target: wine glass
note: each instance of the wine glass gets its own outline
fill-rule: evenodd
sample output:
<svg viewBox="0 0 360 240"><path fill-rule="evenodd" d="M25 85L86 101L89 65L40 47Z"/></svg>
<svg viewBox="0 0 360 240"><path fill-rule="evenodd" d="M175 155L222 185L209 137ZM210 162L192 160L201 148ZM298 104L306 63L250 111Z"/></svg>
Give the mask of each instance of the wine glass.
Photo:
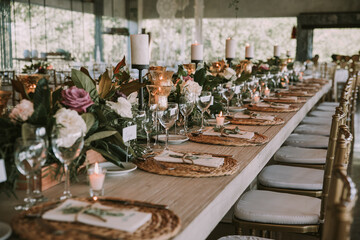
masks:
<svg viewBox="0 0 360 240"><path fill-rule="evenodd" d="M177 119L179 111L178 104L176 103L169 102L166 109L159 109L157 113L158 114L157 116L161 125L165 128L166 134L166 141L164 150L169 150L168 145L168 132L169 130L174 124Z"/></svg>
<svg viewBox="0 0 360 240"><path fill-rule="evenodd" d="M212 93L209 91L203 91L197 99L196 102L197 102L197 106L201 112L201 126L199 130L200 131L202 131L204 128L204 113L209 107L211 103Z"/></svg>
<svg viewBox="0 0 360 240"><path fill-rule="evenodd" d="M64 166L65 176L65 186L63 194L60 198L62 200L71 198L72 195L70 191L70 183L69 166L71 162L77 158L80 154L84 144L84 139L83 132L80 130L76 131L76 129L70 132L65 128L61 126L55 126L52 135L52 149L55 155Z"/></svg>
<svg viewBox="0 0 360 240"><path fill-rule="evenodd" d="M15 210L28 210L32 205L35 201L31 194L30 187L30 180L34 173L34 169L38 169L41 162L41 158L45 151L45 144L43 140L38 138L33 138L35 139L29 138L25 139L21 138L18 138L15 143L14 155L15 163L16 167L21 174L25 175L27 184L26 196L24 199L25 204L21 205L15 206Z"/></svg>
<svg viewBox="0 0 360 240"><path fill-rule="evenodd" d="M147 144L146 151L149 153L153 151L150 144L150 135L156 127L157 123L156 116L156 106L155 108L150 106L150 107L145 114L146 114L144 119L143 122L143 126L146 133L147 140Z"/></svg>
<svg viewBox="0 0 360 240"><path fill-rule="evenodd" d="M179 102L180 113L183 115L184 119L184 134L187 135L188 127L188 120L187 122L188 117L192 112L194 108L195 104L195 96L194 94L189 92L184 95L180 97Z"/></svg>
<svg viewBox="0 0 360 240"><path fill-rule="evenodd" d="M226 83L221 86L221 93L222 97L226 100L227 106L227 113L228 115L230 111L229 110L230 102L232 99L235 93L235 85L230 83Z"/></svg>
<svg viewBox="0 0 360 240"><path fill-rule="evenodd" d="M240 84L235 86L235 93L237 96L237 100L236 105L237 107L241 107L243 105L242 98L242 90L244 86L244 84L242 83Z"/></svg>

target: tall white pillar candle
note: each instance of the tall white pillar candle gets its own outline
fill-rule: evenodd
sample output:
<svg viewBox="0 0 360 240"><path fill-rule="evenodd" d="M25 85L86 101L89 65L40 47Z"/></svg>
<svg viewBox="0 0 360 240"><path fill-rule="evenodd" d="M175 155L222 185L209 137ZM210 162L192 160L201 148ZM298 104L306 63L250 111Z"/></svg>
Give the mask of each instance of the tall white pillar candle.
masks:
<svg viewBox="0 0 360 240"><path fill-rule="evenodd" d="M289 50L286 51L286 56L290 57L291 55L291 51Z"/></svg>
<svg viewBox="0 0 360 240"><path fill-rule="evenodd" d="M236 47L236 43L234 39L229 38L227 39L226 39L225 56L226 59L234 59L235 57Z"/></svg>
<svg viewBox="0 0 360 240"><path fill-rule="evenodd" d="M148 34L135 34L130 36L131 46L131 61L132 65L149 65L149 38Z"/></svg>
<svg viewBox="0 0 360 240"><path fill-rule="evenodd" d="M245 58L254 58L254 49L252 45L246 44L245 49Z"/></svg>
<svg viewBox="0 0 360 240"><path fill-rule="evenodd" d="M275 46L274 44L274 56L276 57L280 57L280 46L276 44Z"/></svg>
<svg viewBox="0 0 360 240"><path fill-rule="evenodd" d="M191 60L195 60L202 61L203 59L203 45L196 42L195 43L191 45Z"/></svg>

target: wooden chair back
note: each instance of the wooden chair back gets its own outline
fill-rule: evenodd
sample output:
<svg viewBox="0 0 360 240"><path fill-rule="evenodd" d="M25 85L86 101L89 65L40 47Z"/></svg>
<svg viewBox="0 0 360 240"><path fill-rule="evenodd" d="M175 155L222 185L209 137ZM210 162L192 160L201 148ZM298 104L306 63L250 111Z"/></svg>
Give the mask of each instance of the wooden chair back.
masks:
<svg viewBox="0 0 360 240"><path fill-rule="evenodd" d="M334 180L335 186L332 204L328 207L327 211L327 215L324 226L321 233L321 240L350 240L350 228L353 221L353 210L355 206L357 198L357 190L355 186L350 177L345 174L339 169L335 169L334 174Z"/></svg>
<svg viewBox="0 0 360 240"><path fill-rule="evenodd" d="M16 79L14 79L11 81L12 85L13 105L14 107L18 101L19 103L21 99L29 99L29 97L26 91L26 89L23 83L20 81ZM17 92L20 96L20 99L18 99L16 98L16 94Z"/></svg>
<svg viewBox="0 0 360 240"><path fill-rule="evenodd" d="M336 146L338 136L339 128L342 124L343 125L345 120L346 114L343 112L341 107L337 107L335 113L332 117L332 121L330 133L328 146L325 166L324 171L323 184L322 195L322 199L320 213L320 219L324 221L326 208L326 203L328 199L329 189L330 191L330 185L335 156Z"/></svg>
<svg viewBox="0 0 360 240"><path fill-rule="evenodd" d="M336 201L335 201L338 196L338 180L334 177L336 171L339 171L345 175L347 174L347 169L349 160L349 156L352 139L352 135L347 125L341 125L339 128L337 141L334 161L331 175L330 179L330 183L327 189L324 189L323 192L327 191L327 193L324 193L324 197L322 200L322 207L321 211L323 211L320 219L321 223L324 223L324 228L328 227L331 221L326 222L327 220L332 218L331 213L332 210ZM330 212L330 216L326 216L329 214Z"/></svg>
<svg viewBox="0 0 360 240"><path fill-rule="evenodd" d="M7 107L8 100L12 97L11 96L12 92L10 91L6 91L0 90L0 116L4 115L3 114L4 109L8 108Z"/></svg>

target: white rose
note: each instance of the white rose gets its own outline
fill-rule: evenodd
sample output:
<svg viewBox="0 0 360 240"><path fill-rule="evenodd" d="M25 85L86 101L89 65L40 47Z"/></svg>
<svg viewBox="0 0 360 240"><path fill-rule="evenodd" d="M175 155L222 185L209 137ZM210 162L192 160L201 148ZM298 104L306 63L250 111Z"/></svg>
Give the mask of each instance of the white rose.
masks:
<svg viewBox="0 0 360 240"><path fill-rule="evenodd" d="M22 121L26 121L33 113L34 111L34 107L32 102L28 100L24 99L17 105L16 105L9 115L10 118L14 121L18 120Z"/></svg>
<svg viewBox="0 0 360 240"><path fill-rule="evenodd" d="M227 79L231 79L235 76L236 78L236 74L235 70L234 70L231 68L226 68L223 73L219 73L219 75L220 75Z"/></svg>
<svg viewBox="0 0 360 240"><path fill-rule="evenodd" d="M139 92L134 92L130 94L127 98L127 100L131 103L129 104L133 105L138 103L138 97L137 99L138 93Z"/></svg>
<svg viewBox="0 0 360 240"><path fill-rule="evenodd" d="M195 99L200 96L201 92L202 92L202 88L197 82L189 80L190 81L184 82L182 83L180 87L181 87L181 93L187 95L187 93L191 93L195 95L194 96Z"/></svg>
<svg viewBox="0 0 360 240"><path fill-rule="evenodd" d="M60 129L59 135L60 137L57 144L62 147L70 147L75 143L77 139L83 135L86 131L87 129L86 124L82 117L74 110L66 109L67 108L62 108L58 110L54 116L56 120L56 124L63 126Z"/></svg>
<svg viewBox="0 0 360 240"><path fill-rule="evenodd" d="M118 102L114 102L108 101L107 104L113 110L122 117L129 118L133 118L133 115L131 109L131 103L126 99L122 97L118 97Z"/></svg>

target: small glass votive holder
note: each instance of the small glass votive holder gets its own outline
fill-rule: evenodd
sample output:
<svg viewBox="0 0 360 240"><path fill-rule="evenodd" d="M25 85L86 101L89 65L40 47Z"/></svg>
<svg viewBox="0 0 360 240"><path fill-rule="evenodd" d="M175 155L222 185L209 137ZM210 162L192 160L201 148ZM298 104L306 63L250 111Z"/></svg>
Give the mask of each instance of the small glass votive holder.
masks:
<svg viewBox="0 0 360 240"><path fill-rule="evenodd" d="M106 173L106 169L104 168L99 167L96 162L95 167L88 169L88 175L90 188L89 192L91 197L96 196L103 196L104 194L104 185Z"/></svg>

